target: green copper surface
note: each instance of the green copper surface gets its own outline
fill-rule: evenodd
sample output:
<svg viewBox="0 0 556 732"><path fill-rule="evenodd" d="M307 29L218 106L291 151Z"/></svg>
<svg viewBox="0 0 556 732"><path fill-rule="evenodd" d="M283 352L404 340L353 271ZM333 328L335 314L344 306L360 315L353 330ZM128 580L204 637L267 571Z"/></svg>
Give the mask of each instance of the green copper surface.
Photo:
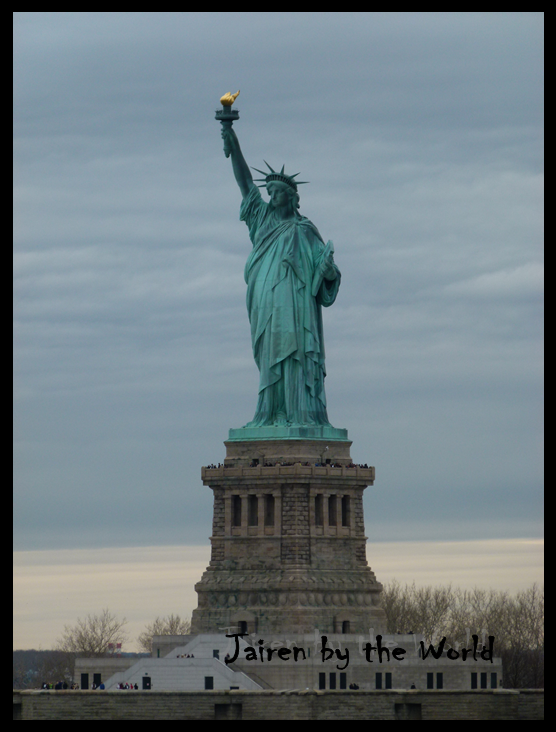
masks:
<svg viewBox="0 0 556 732"><path fill-rule="evenodd" d="M263 200L243 157L235 131L229 125L223 125L222 132L226 150L230 151L234 173L243 196L239 218L246 223L253 248L248 258L244 272L247 285L247 308L250 322L253 353L260 373L258 400L254 419L243 428L230 430L230 440L261 439L316 439L347 440L347 430L333 428L328 421L324 386L325 370L325 354L322 317L322 308L333 304L338 293L341 274L334 262L332 241L325 244L315 225L297 212L299 197L295 181L283 171L268 176L267 189L270 199L268 203ZM288 180L277 180L277 175Z"/></svg>
<svg viewBox="0 0 556 732"><path fill-rule="evenodd" d="M331 426L301 426L295 427L294 426L275 426L247 427L229 430L229 441L272 440L307 440L348 441L348 436L347 429L338 429Z"/></svg>

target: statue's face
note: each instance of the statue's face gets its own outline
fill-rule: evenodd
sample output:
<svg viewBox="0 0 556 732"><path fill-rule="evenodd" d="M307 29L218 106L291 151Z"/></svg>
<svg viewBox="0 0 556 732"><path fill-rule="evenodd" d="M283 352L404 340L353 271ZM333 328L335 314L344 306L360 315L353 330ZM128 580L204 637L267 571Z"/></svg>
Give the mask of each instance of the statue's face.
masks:
<svg viewBox="0 0 556 732"><path fill-rule="evenodd" d="M287 206L290 198L288 192L288 188L286 184L278 182L272 182L267 187L267 191L274 207L279 208Z"/></svg>

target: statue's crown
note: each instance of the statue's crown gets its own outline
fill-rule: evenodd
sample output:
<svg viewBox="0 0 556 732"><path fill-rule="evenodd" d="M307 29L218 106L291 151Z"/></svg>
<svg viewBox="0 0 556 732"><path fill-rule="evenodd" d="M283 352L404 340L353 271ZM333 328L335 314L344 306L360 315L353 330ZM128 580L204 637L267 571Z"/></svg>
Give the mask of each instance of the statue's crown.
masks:
<svg viewBox="0 0 556 732"><path fill-rule="evenodd" d="M257 187L263 188L267 186L270 182L274 181L283 183L287 185L295 191L297 191L297 185L309 182L303 181L294 181L295 177L300 174L298 173L290 176L284 172L284 164L280 172L275 171L266 161L264 161L271 172L269 174L256 168L252 168L266 177L259 179L254 179L257 181L263 181L265 182Z"/></svg>

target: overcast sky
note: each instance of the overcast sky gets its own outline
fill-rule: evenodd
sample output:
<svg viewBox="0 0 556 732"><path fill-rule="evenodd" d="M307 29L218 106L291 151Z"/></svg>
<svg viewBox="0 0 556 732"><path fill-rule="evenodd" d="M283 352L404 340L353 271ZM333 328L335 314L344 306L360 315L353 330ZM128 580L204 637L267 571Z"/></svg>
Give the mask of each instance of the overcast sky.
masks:
<svg viewBox="0 0 556 732"><path fill-rule="evenodd" d="M542 397L543 21L542 13L15 13L15 548L26 551L209 543L213 493L200 480L201 465L224 460L228 428L243 426L254 414L259 376L252 356L242 271L251 246L239 213L240 197L214 116L223 92L240 90L236 130L248 163L262 169L264 159L311 183L300 188L301 210L333 244L343 281L335 305L324 312L328 413L333 426L348 428L354 460L376 466L376 483L365 495L367 533L372 542L539 538L541 534Z"/></svg>

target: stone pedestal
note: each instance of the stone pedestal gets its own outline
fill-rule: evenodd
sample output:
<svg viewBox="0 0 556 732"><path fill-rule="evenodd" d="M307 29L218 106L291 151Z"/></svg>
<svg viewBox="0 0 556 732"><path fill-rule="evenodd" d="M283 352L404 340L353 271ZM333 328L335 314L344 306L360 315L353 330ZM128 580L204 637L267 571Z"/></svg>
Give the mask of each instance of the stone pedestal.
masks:
<svg viewBox="0 0 556 732"><path fill-rule="evenodd" d="M202 468L202 480L215 493L211 561L196 588L200 602L192 617L192 633L222 632L224 628L257 634L310 633L317 627L322 633L367 633L371 627L377 632L385 632L385 612L378 606L381 587L366 561L362 496L365 488L374 482L374 468L351 467L350 441L290 440L226 441L227 454L223 468Z"/></svg>

